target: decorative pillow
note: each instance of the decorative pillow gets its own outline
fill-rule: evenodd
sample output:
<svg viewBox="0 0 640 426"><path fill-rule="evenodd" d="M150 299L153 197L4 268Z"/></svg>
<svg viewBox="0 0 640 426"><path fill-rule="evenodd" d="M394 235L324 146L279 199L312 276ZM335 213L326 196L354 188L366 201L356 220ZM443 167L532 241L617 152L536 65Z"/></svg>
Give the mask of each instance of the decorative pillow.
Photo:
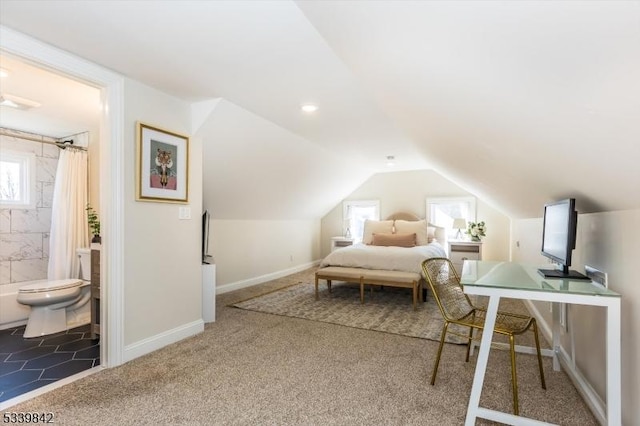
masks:
<svg viewBox="0 0 640 426"><path fill-rule="evenodd" d="M389 234L393 234L393 220L378 221L374 220L365 220L364 226L363 239L364 244L372 244L373 235L374 233Z"/></svg>
<svg viewBox="0 0 640 426"><path fill-rule="evenodd" d="M425 219L417 221L395 220L395 232L399 234L403 234L416 233L416 245L426 245L432 241L435 237L435 227L427 226L427 223Z"/></svg>
<svg viewBox="0 0 640 426"><path fill-rule="evenodd" d="M434 226L427 226L427 238L429 243L436 241L438 241L438 239L436 237L436 232L437 228Z"/></svg>
<svg viewBox="0 0 640 426"><path fill-rule="evenodd" d="M442 227L433 225L428 225L428 230L429 242L438 242L443 245L445 245L447 240L446 229Z"/></svg>
<svg viewBox="0 0 640 426"><path fill-rule="evenodd" d="M372 245L379 246L389 246L408 247L412 247L416 246L416 234L382 234L374 233Z"/></svg>

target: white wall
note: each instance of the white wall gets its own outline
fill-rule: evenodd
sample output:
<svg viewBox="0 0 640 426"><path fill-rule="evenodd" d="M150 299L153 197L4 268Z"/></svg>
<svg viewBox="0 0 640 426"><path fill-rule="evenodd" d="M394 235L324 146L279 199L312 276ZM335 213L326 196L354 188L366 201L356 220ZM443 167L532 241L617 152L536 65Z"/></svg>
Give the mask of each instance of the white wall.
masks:
<svg viewBox="0 0 640 426"><path fill-rule="evenodd" d="M636 261L640 256L640 210L623 211L587 214L579 214L576 248L573 254L572 268L584 272L585 263L608 273L610 289L622 295L622 405L623 425L636 424L640 416L640 407L637 400L640 390L640 290ZM605 362L605 334L606 320L604 308L581 306L570 306L569 311L570 321L573 326L570 331L575 339L576 365L602 399L605 395L606 377L604 373ZM540 254L542 227L542 218L513 221L513 261L544 263L544 259ZM551 320L546 302L536 302L536 307L549 325ZM561 341L566 350L570 350L570 335L565 335Z"/></svg>
<svg viewBox="0 0 640 426"><path fill-rule="evenodd" d="M370 171L354 165L339 152L330 151L291 132L222 98L217 103L206 118L198 120L196 134L203 139L204 182L203 191L204 204L210 211L213 219L236 220L283 220L316 219L331 208L337 200L343 197L370 175Z"/></svg>
<svg viewBox="0 0 640 426"><path fill-rule="evenodd" d="M367 176L369 172L356 169L341 153L332 152L293 133L224 99L216 99L194 104L193 129L203 139L203 206L211 212L209 253L215 257L217 291L222 292L257 284L310 266L320 258L319 240L320 226L318 212L323 213Z"/></svg>
<svg viewBox="0 0 640 426"><path fill-rule="evenodd" d="M380 213L382 220L395 212L404 211L411 212L422 218L426 217L426 199L432 197L455 197L472 195L433 170L380 173L373 175L359 187L345 198L345 200L380 200ZM478 199L477 204L477 220L487 222L487 235L483 240L483 258L490 260L508 260L509 254L510 219L505 215ZM321 237L322 251L322 256L326 256L330 251L330 245L331 237L342 235L342 201L322 218L322 233Z"/></svg>
<svg viewBox="0 0 640 426"><path fill-rule="evenodd" d="M124 298L125 302L124 335L125 350L173 331L195 324L194 329L203 329L201 318L201 233L200 214L202 210L202 145L199 139L190 140L189 200L192 216L192 220L178 220L178 209L181 204L146 202L135 201L136 163L136 121L163 128L188 136L191 128L190 105L132 80L125 80L125 158L129 159L125 165L126 196L124 201L125 217L125 268Z"/></svg>
<svg viewBox="0 0 640 426"><path fill-rule="evenodd" d="M262 282L283 275L288 271L308 267L319 258L319 251L320 220L212 220L210 232L210 252L214 257L216 265L216 286L224 291Z"/></svg>

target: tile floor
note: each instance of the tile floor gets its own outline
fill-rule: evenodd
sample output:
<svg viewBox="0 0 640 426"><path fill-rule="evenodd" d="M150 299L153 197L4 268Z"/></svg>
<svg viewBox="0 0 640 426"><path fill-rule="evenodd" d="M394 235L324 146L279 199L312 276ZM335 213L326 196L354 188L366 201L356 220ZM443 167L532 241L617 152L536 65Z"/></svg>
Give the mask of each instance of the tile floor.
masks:
<svg viewBox="0 0 640 426"><path fill-rule="evenodd" d="M0 403L43 386L99 365L100 361L100 351L99 340L90 339L89 324L63 332L37 338L23 339L24 326L4 330L0 330Z"/></svg>

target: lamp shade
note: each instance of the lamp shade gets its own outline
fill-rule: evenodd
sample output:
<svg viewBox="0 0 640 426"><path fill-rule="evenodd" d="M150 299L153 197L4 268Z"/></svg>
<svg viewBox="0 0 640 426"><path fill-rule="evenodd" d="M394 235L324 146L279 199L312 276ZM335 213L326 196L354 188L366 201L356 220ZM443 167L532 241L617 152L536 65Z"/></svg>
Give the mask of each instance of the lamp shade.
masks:
<svg viewBox="0 0 640 426"><path fill-rule="evenodd" d="M467 224L466 219L462 218L455 218L453 222L453 224L452 228L457 229L463 229L467 227Z"/></svg>

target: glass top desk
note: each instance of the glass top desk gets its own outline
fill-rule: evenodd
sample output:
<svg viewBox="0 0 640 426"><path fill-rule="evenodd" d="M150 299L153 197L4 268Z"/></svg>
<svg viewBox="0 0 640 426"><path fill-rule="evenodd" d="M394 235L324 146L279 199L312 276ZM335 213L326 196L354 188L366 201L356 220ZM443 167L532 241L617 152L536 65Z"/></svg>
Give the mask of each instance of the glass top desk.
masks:
<svg viewBox="0 0 640 426"><path fill-rule="evenodd" d="M538 266L528 265L512 262L474 261L465 260L460 280L466 294L489 296L485 325L486 332L482 336L465 425L474 425L477 417L514 425L537 425L544 424L539 421L480 407L479 402L482 389L499 301L501 297L539 301L562 303L602 306L607 307L606 366L606 421L608 425L621 425L621 388L620 311L620 295L589 281L554 279L545 278L537 272ZM559 346L559 326L555 312L553 318L553 342L554 370L559 368L557 357Z"/></svg>

